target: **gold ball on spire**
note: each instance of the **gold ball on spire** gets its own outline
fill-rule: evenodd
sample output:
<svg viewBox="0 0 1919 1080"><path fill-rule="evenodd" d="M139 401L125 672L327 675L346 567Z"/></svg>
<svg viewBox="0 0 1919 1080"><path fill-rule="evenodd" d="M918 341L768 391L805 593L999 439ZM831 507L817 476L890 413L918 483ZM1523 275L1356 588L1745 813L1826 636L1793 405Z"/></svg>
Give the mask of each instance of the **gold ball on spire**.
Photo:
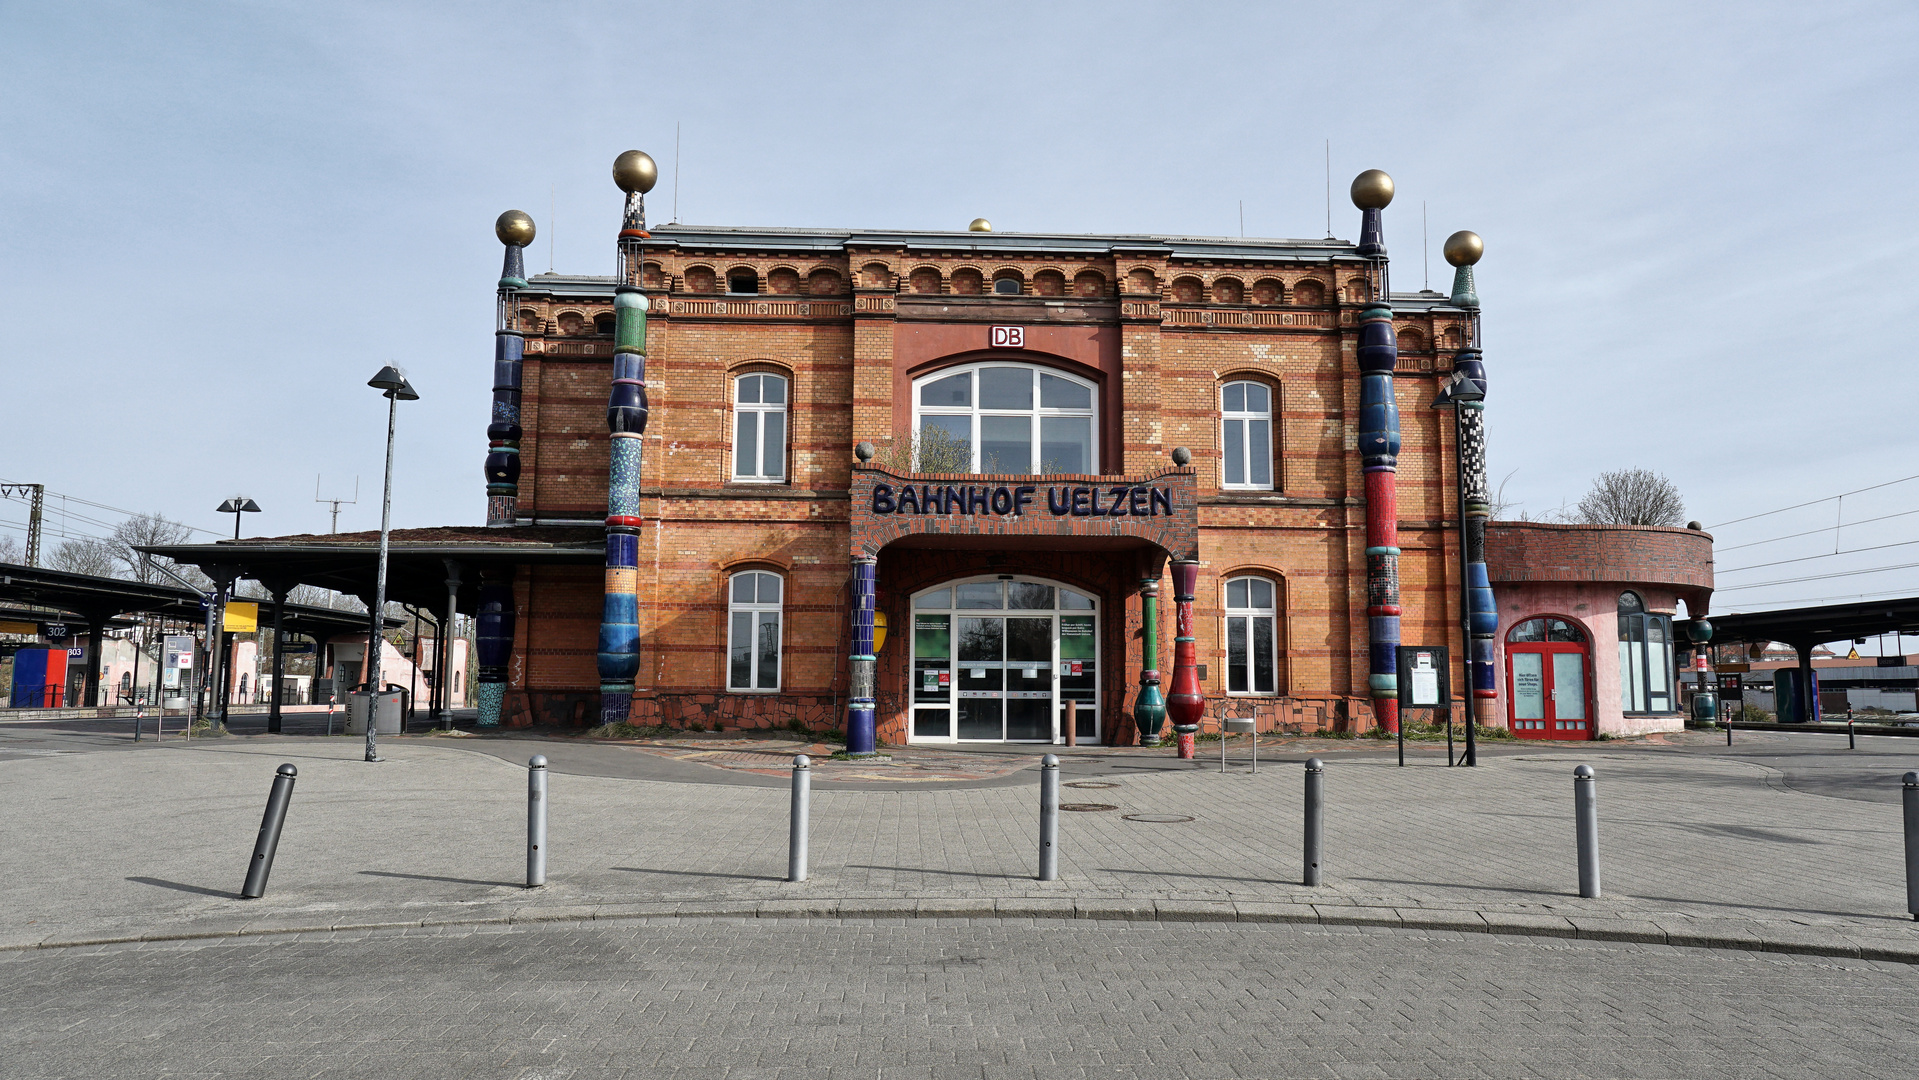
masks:
<svg viewBox="0 0 1919 1080"><path fill-rule="evenodd" d="M495 228L496 235L503 245L524 247L530 245L536 234L535 223L529 215L519 210L509 210L498 217Z"/></svg>
<svg viewBox="0 0 1919 1080"><path fill-rule="evenodd" d="M643 194L651 191L658 179L658 170L655 161L645 153L634 149L619 154L613 166L613 177L617 186L629 194L636 192Z"/></svg>
<svg viewBox="0 0 1919 1080"><path fill-rule="evenodd" d="M1443 252L1447 262L1455 267L1475 265L1483 255L1483 242L1480 236L1471 231L1461 230L1449 236L1444 243Z"/></svg>
<svg viewBox="0 0 1919 1080"><path fill-rule="evenodd" d="M989 220L982 217L972 220L968 227L969 231L980 232L992 232L992 226Z"/></svg>
<svg viewBox="0 0 1919 1080"><path fill-rule="evenodd" d="M1382 209L1389 205L1394 195L1395 189L1393 181L1387 173L1378 169L1369 169L1357 176L1351 186L1350 192L1352 201L1356 207L1363 210Z"/></svg>

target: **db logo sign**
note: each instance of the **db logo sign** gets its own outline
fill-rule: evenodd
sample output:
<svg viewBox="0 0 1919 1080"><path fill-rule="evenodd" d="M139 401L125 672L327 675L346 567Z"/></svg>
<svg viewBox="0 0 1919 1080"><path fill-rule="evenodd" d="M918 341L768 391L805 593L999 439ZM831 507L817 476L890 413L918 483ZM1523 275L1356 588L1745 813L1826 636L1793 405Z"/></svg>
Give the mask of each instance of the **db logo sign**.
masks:
<svg viewBox="0 0 1919 1080"><path fill-rule="evenodd" d="M998 348L1023 348L1023 328L1015 326L992 326L990 330L990 346Z"/></svg>

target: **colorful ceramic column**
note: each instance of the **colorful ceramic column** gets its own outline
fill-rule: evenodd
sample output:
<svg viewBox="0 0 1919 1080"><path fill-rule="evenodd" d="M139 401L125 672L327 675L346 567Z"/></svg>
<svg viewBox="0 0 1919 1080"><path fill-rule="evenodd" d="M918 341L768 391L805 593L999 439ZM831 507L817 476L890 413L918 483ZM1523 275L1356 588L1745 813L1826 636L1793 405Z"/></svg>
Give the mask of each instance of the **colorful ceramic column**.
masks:
<svg viewBox="0 0 1919 1080"><path fill-rule="evenodd" d="M475 691L479 727L493 727L500 723L513 637L515 606L510 570L489 569L481 571L478 614L476 620L476 641L477 667Z"/></svg>
<svg viewBox="0 0 1919 1080"><path fill-rule="evenodd" d="M848 753L854 755L876 754L876 657L874 645L874 620L876 605L876 557L865 555L854 557L851 587L852 615L852 648L849 660L850 688L846 732Z"/></svg>
<svg viewBox="0 0 1919 1080"><path fill-rule="evenodd" d="M1352 202L1362 211L1361 239L1356 253L1368 260L1368 297L1360 313L1357 352L1361 395L1358 437L1367 510L1367 546L1369 650L1368 686L1378 724L1389 731L1398 731L1396 655L1400 634L1396 490L1396 465L1400 439L1393 375L1397 360L1382 213L1393 197L1394 184L1382 170L1368 170L1356 178L1351 187Z"/></svg>
<svg viewBox="0 0 1919 1080"><path fill-rule="evenodd" d="M607 414L610 436L608 496L605 547L605 590L597 660L600 683L602 725L627 723L639 664L639 637L637 600L642 440L648 417L645 377L646 298L637 284L646 237L643 196L658 179L653 159L638 151L627 151L617 158L612 172L616 183L627 195L618 245L613 371Z"/></svg>
<svg viewBox="0 0 1919 1080"><path fill-rule="evenodd" d="M1455 413L1462 512L1462 539L1466 569L1466 625L1470 635L1469 648L1471 698L1470 722L1486 724L1496 694L1494 652L1498 618L1485 559L1485 531L1491 512L1484 429L1483 400L1487 382L1480 345L1480 304L1475 290L1473 267L1483 253L1483 241L1474 233L1460 230L1448 238L1443 249L1448 262L1456 267L1450 304L1469 313L1465 346L1455 357L1455 386L1468 379L1477 389L1458 400Z"/></svg>
<svg viewBox="0 0 1919 1080"><path fill-rule="evenodd" d="M1159 746L1159 735L1168 712L1160 691L1161 676L1158 667L1157 595L1159 584L1157 578L1143 578L1141 582L1143 667L1140 676L1141 687L1136 699L1134 714L1141 746L1151 747Z"/></svg>
<svg viewBox="0 0 1919 1080"><path fill-rule="evenodd" d="M496 235L505 247L504 263L497 295L496 338L491 419L488 429L489 447L484 470L487 483L487 525L493 527L513 526L517 517L517 482L520 472L520 443L521 369L524 352L524 334L517 324L515 292L526 287L523 252L535 235L534 221L527 214L513 209L496 219Z"/></svg>
<svg viewBox="0 0 1919 1080"><path fill-rule="evenodd" d="M1205 703L1199 683L1196 661L1196 647L1192 611L1199 563L1192 560L1174 560L1171 565L1174 591L1176 631L1171 692L1167 698L1166 711L1173 724L1180 758L1191 759L1195 754L1195 740Z"/></svg>

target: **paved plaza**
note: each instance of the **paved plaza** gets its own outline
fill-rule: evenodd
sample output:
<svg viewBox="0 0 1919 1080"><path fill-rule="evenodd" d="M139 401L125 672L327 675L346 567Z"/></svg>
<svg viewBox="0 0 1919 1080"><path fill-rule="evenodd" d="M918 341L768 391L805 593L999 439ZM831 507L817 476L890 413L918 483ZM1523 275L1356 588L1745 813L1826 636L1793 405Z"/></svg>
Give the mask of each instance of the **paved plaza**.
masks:
<svg viewBox="0 0 1919 1080"><path fill-rule="evenodd" d="M383 742L384 763L362 763L359 739L250 736L133 745L122 730L0 726L0 810L10 825L0 881L0 1074L10 1076L1596 1076L1912 1076L1907 1046L1919 1044L1919 926L1906 915L1897 776L1919 765L1918 740L1742 733L1731 750L1711 739L1487 748L1477 769L1447 768L1443 747L1414 746L1404 769L1372 742L1272 746L1255 776L1238 746L1229 771L1162 752L1089 747L1065 752L1060 882L1037 882L1037 753L1004 753L974 781L888 780L884 767L821 762L813 810L811 880L786 883L786 782L763 768L704 765L698 747L666 753L573 739L407 737ZM266 897L235 899L278 763L294 762L300 776ZM1598 770L1605 896L1577 897L1570 774L1582 762ZM552 759L549 885L523 889L526 756ZM1302 758L1309 748L1327 760L1326 884L1300 885Z"/></svg>

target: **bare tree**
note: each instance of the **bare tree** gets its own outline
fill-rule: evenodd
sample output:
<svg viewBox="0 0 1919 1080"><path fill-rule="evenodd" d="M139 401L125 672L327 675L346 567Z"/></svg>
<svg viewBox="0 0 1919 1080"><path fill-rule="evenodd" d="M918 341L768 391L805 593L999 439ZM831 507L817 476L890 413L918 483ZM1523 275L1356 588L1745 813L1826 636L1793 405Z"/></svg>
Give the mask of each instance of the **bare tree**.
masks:
<svg viewBox="0 0 1919 1080"><path fill-rule="evenodd" d="M0 562L20 564L24 562L24 550L21 544L11 536L0 536Z"/></svg>
<svg viewBox="0 0 1919 1080"><path fill-rule="evenodd" d="M1603 472L1595 480L1591 488L1577 505L1573 515L1577 521L1588 524L1659 526L1681 526L1684 521L1684 507L1676 485L1664 475L1651 470L1635 468Z"/></svg>
<svg viewBox="0 0 1919 1080"><path fill-rule="evenodd" d="M82 537L65 540L54 550L46 561L49 568L65 572L105 577L117 577L122 567L114 542L103 538Z"/></svg>
<svg viewBox="0 0 1919 1080"><path fill-rule="evenodd" d="M172 584L173 580L161 571L155 564L162 565L191 580L199 580L198 572L184 569L172 561L140 552L137 547L187 544L191 539L191 529L160 514L142 514L128 518L115 527L112 540L116 557L123 571L120 575L145 584Z"/></svg>
<svg viewBox="0 0 1919 1080"><path fill-rule="evenodd" d="M956 436L943 429L929 427L913 433L909 436L890 439L879 446L873 463L896 474L923 473L969 473L973 471L970 441Z"/></svg>

